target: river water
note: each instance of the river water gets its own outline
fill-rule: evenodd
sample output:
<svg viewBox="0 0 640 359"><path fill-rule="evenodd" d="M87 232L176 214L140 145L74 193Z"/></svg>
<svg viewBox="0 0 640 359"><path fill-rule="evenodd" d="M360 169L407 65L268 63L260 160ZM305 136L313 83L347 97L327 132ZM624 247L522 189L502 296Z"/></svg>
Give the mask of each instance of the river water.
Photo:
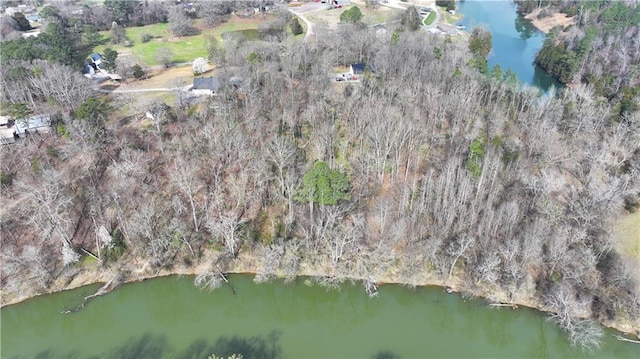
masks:
<svg viewBox="0 0 640 359"><path fill-rule="evenodd" d="M563 86L532 62L538 52L542 48L546 35L538 30L527 20L517 14L515 2L508 0L462 0L457 3L457 11L465 15L458 25L466 25L466 31L471 32L475 26L484 26L492 32L492 51L489 56L488 61L490 68L498 63L505 72L509 68L516 73L522 83L537 87L546 92L552 86L559 88Z"/></svg>
<svg viewBox="0 0 640 359"><path fill-rule="evenodd" d="M560 358L583 357L638 358L638 346L615 340L608 331L602 351L590 355L570 346L564 334L541 313L529 309L491 308L477 300L467 300L435 287L412 289L396 285L382 285L377 298L369 298L361 285L344 284L339 291L329 291L301 278L291 285L278 281L266 284L254 284L250 275L231 275L229 279L238 292L234 295L229 287L222 287L212 293L194 288L192 277L166 277L123 286L89 303L83 311L70 314L59 314L63 310L78 305L82 297L93 292L99 286L92 286L36 298L1 310L2 358L33 358L39 355L44 358L86 358L90 357L125 358L192 358L243 352L245 358L425 358L429 357L446 358L481 357L489 358L544 357Z"/></svg>

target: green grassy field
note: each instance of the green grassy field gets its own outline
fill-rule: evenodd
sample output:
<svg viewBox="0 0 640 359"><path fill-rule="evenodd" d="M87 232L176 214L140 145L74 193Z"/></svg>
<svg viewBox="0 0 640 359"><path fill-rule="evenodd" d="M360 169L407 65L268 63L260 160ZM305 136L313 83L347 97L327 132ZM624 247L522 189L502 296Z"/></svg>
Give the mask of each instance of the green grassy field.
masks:
<svg viewBox="0 0 640 359"><path fill-rule="evenodd" d="M428 16L424 19L424 24L427 25L427 26L432 24L436 18L436 13L435 11L431 11Z"/></svg>
<svg viewBox="0 0 640 359"><path fill-rule="evenodd" d="M457 11L455 15L451 15L447 10L446 12L446 7L438 7L441 11L441 13L444 13L446 22L450 24L454 24L459 21L463 19L463 14L457 13Z"/></svg>
<svg viewBox="0 0 640 359"><path fill-rule="evenodd" d="M384 8L380 9L372 9L360 6L361 11L364 16L362 21L369 25L379 24L394 20L397 18L399 18L402 13L402 10L394 9L388 9Z"/></svg>
<svg viewBox="0 0 640 359"><path fill-rule="evenodd" d="M176 63L189 62L198 57L207 57L207 38L212 36L216 38L221 42L223 33L249 29L257 29L260 24L267 22L273 19L272 17L260 17L253 21L245 19L233 21L238 18L232 18L228 22L214 28L208 29L203 29L199 35L176 38L171 35L168 29L168 24L156 24L139 27L133 27L125 29L127 37L134 45L127 49L124 45L114 45L109 43L99 46L94 49L95 52L102 52L105 48L109 47L120 52L126 52L130 51L137 60L142 64L151 66L159 64L154 57L159 48L165 47L169 48L174 54L172 61ZM141 38L145 33L153 37L150 41L143 43ZM109 37L109 31L105 31L100 33L107 38ZM299 20L305 31L306 33L306 26L302 20ZM298 37L303 37L305 33L297 36ZM289 27L287 29L290 35L291 33Z"/></svg>

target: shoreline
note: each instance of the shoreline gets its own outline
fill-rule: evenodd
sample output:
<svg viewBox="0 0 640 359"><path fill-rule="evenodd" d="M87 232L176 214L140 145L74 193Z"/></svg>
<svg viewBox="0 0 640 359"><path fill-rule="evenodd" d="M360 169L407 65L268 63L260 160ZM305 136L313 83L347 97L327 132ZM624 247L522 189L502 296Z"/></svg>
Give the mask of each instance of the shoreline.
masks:
<svg viewBox="0 0 640 359"><path fill-rule="evenodd" d="M376 279L376 285L400 285L414 287L421 287L434 286L442 288L449 293L456 293L473 296L485 300L488 306L510 307L515 310L519 307L527 307L546 314L554 312L550 308L546 307L525 290L510 293L503 288L495 287L481 286L474 288L464 288L462 279L455 274L450 280L443 280L430 271L420 273L420 277L413 281L408 278L400 278L389 271L379 275ZM21 303L34 298L91 285L108 283L119 277L121 272L115 272L96 266L92 268L84 268L66 284L58 283L49 291L32 295L12 298L6 301L3 294L0 309ZM169 270L149 271L148 263L131 271L112 289L116 290L120 285L131 284L168 276L194 276L211 271L210 260L204 260L203 263L189 267L180 267ZM256 275L258 271L255 265L255 258L249 254L239 257L223 274L233 274ZM640 317L636 323L629 321L597 321L604 327L616 330L635 339L640 339ZM317 268L312 268L302 263L295 277L318 277L333 276ZM369 279L357 275L349 276L335 276L342 282L349 280L364 281ZM280 275L275 275L275 279L285 277ZM96 294L102 289L98 287ZM108 291L100 294L108 294Z"/></svg>

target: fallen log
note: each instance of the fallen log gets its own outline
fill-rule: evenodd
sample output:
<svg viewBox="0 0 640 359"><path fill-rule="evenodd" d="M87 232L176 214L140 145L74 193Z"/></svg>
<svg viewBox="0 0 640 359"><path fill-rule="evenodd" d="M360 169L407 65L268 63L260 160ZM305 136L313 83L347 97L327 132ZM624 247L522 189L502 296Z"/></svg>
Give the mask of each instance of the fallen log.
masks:
<svg viewBox="0 0 640 359"><path fill-rule="evenodd" d="M621 341L633 343L638 344L640 344L640 341L636 340L629 339L624 337L620 335L615 335L615 337L616 339Z"/></svg>
<svg viewBox="0 0 640 359"><path fill-rule="evenodd" d="M115 283L111 280L100 288L93 294L85 297L81 304L74 308L68 309L61 312L61 314L66 314L78 312L84 308L88 302L94 298L108 293L117 287L120 283Z"/></svg>
<svg viewBox="0 0 640 359"><path fill-rule="evenodd" d="M224 281L231 289L234 295L236 295L236 290L227 278L222 271L218 270L218 273Z"/></svg>
<svg viewBox="0 0 640 359"><path fill-rule="evenodd" d="M511 307L512 309L516 309L519 307L515 304L507 303L491 303L490 306L495 307Z"/></svg>

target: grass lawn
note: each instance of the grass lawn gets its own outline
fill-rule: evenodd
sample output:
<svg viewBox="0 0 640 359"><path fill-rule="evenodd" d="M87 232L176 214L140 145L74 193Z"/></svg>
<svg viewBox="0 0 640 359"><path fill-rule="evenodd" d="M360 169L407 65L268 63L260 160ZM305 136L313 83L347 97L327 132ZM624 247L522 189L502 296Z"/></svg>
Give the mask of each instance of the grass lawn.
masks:
<svg viewBox="0 0 640 359"><path fill-rule="evenodd" d="M198 57L207 57L207 37L213 36L222 42L222 33L246 29L257 29L260 24L273 20L272 16L257 17L246 19L231 16L228 22L214 28L208 29L204 28L199 35L184 37L175 37L170 34L168 28L168 24L156 24L139 27L126 28L126 33L129 40L133 42L133 46L129 48L119 45L108 44L99 46L93 50L97 52L102 52L106 47L110 47L120 53L126 53L130 52L141 64L145 64L150 66L159 64L154 58L157 50L163 47L167 47L174 53L173 62L176 63L189 62ZM155 37L144 44L141 40L143 34L148 34ZM102 35L109 38L109 31L103 31ZM305 26L301 20L303 27Z"/></svg>
<svg viewBox="0 0 640 359"><path fill-rule="evenodd" d="M430 25L433 23L437 16L435 11L431 11L427 17L423 20L424 25Z"/></svg>
<svg viewBox="0 0 640 359"><path fill-rule="evenodd" d="M364 6L359 6L361 11L364 16L362 20L365 23L371 25L383 23L397 19L401 14L403 10L395 9L391 9L379 6L377 9L371 9Z"/></svg>
<svg viewBox="0 0 640 359"><path fill-rule="evenodd" d="M359 7L363 15L362 22L366 25L371 25L383 23L390 21L397 20L402 12L402 10L396 9L391 9L383 7L374 10L361 5L354 5ZM340 15L352 7L353 6L346 6L342 8L318 11L313 13L313 15L307 15L308 19L312 22L318 25L319 29L326 25L329 28L336 28L340 21Z"/></svg>
<svg viewBox="0 0 640 359"><path fill-rule="evenodd" d="M307 32L307 24L301 19L297 16L293 16L295 17L299 20L298 21L302 27L303 28L303 32L302 33L298 35L294 35L294 38L299 39L297 38L303 39L305 35ZM291 33L292 35L290 26L287 26L287 30L290 35Z"/></svg>

